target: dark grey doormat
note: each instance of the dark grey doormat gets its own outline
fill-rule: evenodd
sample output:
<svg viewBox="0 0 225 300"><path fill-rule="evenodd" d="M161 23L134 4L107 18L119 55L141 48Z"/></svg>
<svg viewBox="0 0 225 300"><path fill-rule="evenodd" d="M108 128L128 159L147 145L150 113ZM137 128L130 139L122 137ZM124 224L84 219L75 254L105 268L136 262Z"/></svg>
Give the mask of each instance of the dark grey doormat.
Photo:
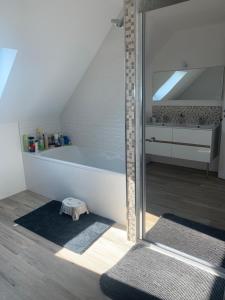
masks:
<svg viewBox="0 0 225 300"><path fill-rule="evenodd" d="M191 266L167 256L156 252L147 248L145 244L140 243L133 247L129 253L114 267L108 272L102 275L100 282L103 292L112 299L117 300L172 300L223 300L223 296L225 287L225 280L208 273L204 272L197 268Z"/></svg>
<svg viewBox="0 0 225 300"><path fill-rule="evenodd" d="M187 254L203 260L208 262L215 266L220 267L225 267L225 232L221 230L217 229L198 223L185 219L176 216L171 214L166 214L162 217L161 217L154 227L146 234L146 240L150 241L154 243L159 243Z"/></svg>
<svg viewBox="0 0 225 300"><path fill-rule="evenodd" d="M111 220L107 219L94 214L85 215L81 215L79 221L73 221L71 217L66 215L59 215L59 211L61 206L61 202L55 201L51 201L45 205L18 219L14 222L60 246L68 249L79 254L81 254L86 250L105 232L115 223Z"/></svg>

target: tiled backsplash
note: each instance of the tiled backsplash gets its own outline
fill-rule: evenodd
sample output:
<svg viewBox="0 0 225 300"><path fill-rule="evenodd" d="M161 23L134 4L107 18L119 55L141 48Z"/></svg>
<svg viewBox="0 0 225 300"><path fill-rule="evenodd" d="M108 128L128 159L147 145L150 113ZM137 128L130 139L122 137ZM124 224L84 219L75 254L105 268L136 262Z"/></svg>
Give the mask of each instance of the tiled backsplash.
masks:
<svg viewBox="0 0 225 300"><path fill-rule="evenodd" d="M220 106L153 106L152 109L152 116L154 116L155 117L157 122L177 123L181 123L183 120L183 123L190 124L210 124L219 123L222 117L222 107Z"/></svg>

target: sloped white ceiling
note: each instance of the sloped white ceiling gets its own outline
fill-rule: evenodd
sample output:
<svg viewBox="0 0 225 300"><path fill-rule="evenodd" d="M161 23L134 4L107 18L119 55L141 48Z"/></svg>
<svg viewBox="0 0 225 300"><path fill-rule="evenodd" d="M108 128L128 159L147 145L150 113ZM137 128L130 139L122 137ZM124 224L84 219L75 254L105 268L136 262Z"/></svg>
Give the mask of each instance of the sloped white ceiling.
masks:
<svg viewBox="0 0 225 300"><path fill-rule="evenodd" d="M18 50L17 58L6 87L0 102L0 122L16 120L24 120L42 117L54 117L60 114L65 104L69 99L90 63L96 54L105 37L109 31L111 26L110 19L118 16L122 9L123 4L123 0L15 0L0 0L0 48L14 48Z"/></svg>
<svg viewBox="0 0 225 300"><path fill-rule="evenodd" d="M160 49L166 44L173 34L179 31L192 28L220 23L225 20L225 0L190 0L173 6L169 6L158 10L149 11L147 14L147 25L149 29L147 34L149 34L151 51L151 57L154 58L157 54Z"/></svg>

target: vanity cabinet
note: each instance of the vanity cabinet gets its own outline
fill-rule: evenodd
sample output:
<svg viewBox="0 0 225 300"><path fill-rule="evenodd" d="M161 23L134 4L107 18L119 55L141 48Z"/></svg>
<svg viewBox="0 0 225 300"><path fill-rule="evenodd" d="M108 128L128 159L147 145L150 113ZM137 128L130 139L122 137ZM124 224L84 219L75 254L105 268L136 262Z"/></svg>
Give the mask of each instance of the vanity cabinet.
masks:
<svg viewBox="0 0 225 300"><path fill-rule="evenodd" d="M171 141L173 137L173 131L171 127L163 127L155 126L157 127L151 126L146 126L146 138L149 139L153 137L158 140Z"/></svg>
<svg viewBox="0 0 225 300"><path fill-rule="evenodd" d="M150 125L146 127L146 153L148 154L188 160L210 163L212 159L216 156L216 151L218 143L217 133L219 128L194 128L172 127L156 126Z"/></svg>
<svg viewBox="0 0 225 300"><path fill-rule="evenodd" d="M211 129L204 130L200 129L193 129L177 128L173 128L173 137L172 142L173 140L172 151L172 157L182 159L210 163L211 159L211 155L212 141L213 130Z"/></svg>
<svg viewBox="0 0 225 300"><path fill-rule="evenodd" d="M173 128L173 142L183 143L196 145L211 146L212 140L212 129L201 129L195 128L197 129L187 128Z"/></svg>
<svg viewBox="0 0 225 300"><path fill-rule="evenodd" d="M206 148L194 146L172 145L172 155L171 157L180 159L196 161L210 163L211 159L211 152L210 148Z"/></svg>
<svg viewBox="0 0 225 300"><path fill-rule="evenodd" d="M147 126L146 129L146 153L154 155L167 156L167 157L172 155L172 146L169 142L172 140L172 128L164 127L157 127ZM168 143L161 143L159 148L158 142L154 142L154 140L159 141L157 140L162 140L168 142Z"/></svg>

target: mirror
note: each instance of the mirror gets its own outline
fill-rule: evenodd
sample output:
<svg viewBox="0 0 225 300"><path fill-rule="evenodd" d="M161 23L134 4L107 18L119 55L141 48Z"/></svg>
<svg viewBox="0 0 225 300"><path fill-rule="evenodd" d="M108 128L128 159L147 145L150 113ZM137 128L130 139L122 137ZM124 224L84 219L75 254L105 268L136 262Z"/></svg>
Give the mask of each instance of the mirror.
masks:
<svg viewBox="0 0 225 300"><path fill-rule="evenodd" d="M153 101L155 102L171 100L212 100L217 101L222 99L223 92L224 70L224 66L220 66L216 67L211 67L195 69L189 69L170 71L155 72L153 75Z"/></svg>

